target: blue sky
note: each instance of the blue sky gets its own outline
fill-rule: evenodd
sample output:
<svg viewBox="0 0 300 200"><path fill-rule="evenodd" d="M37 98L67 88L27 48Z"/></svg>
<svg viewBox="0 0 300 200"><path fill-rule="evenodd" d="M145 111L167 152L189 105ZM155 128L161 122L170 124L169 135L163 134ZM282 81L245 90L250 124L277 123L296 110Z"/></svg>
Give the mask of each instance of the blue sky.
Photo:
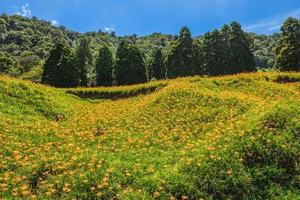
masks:
<svg viewBox="0 0 300 200"><path fill-rule="evenodd" d="M100 29L108 31L115 30L118 35L126 35L135 33L139 35L146 35L154 32L158 32L174 34L178 33L180 28L185 25L189 27L194 35L199 35L230 22L235 20L242 24L246 31L269 34L279 31L279 27L288 16L292 16L300 18L300 0L0 0L0 13L14 14L18 14L29 17L35 16L41 19L49 20L55 25L63 25L73 30L81 32L96 31Z"/></svg>

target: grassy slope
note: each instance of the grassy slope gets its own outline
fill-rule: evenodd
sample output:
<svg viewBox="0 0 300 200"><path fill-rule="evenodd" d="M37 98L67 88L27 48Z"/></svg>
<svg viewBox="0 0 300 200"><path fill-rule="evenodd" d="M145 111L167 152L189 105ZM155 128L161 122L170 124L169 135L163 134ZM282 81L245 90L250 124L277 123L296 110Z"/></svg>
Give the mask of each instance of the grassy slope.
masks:
<svg viewBox="0 0 300 200"><path fill-rule="evenodd" d="M197 199L201 197L205 199L267 199L293 199L300 198L300 171L299 167L300 157L300 99L300 74L279 74L286 77L284 82L292 81L293 83L275 83L281 80L276 73L262 73L210 78L187 78L167 81L167 86L154 93L116 101L106 100L83 100L59 90L3 77L0 78L0 197L11 198L15 197L26 198L38 197L45 199L76 197L82 199L156 199ZM131 90L136 90L137 86L133 86ZM130 87L125 89L130 92Z"/></svg>

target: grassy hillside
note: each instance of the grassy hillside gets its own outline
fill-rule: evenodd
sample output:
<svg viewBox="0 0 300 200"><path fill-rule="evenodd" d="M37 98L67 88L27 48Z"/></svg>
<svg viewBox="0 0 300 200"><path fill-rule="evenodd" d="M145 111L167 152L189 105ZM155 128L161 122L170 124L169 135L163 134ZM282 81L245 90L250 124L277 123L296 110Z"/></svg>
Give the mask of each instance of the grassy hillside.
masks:
<svg viewBox="0 0 300 200"><path fill-rule="evenodd" d="M65 90L50 88L33 83L0 77L0 197L11 199L15 198L66 199L72 198L83 199L242 199L300 199L300 73L258 73L210 78L193 77L122 88L105 88ZM135 93L124 98L100 99L81 99L73 92L99 93L113 95L127 94L142 88L150 88L159 85L161 86L146 93Z"/></svg>

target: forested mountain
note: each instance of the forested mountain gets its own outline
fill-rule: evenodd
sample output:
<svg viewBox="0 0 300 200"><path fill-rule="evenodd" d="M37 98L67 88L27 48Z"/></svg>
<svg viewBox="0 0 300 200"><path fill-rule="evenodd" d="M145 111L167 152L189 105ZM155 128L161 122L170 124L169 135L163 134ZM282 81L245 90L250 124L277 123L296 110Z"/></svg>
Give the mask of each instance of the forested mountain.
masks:
<svg viewBox="0 0 300 200"><path fill-rule="evenodd" d="M156 33L146 36L139 37L136 35L118 37L115 32L107 33L100 30L96 32L80 33L69 30L62 26L57 27L46 21L37 19L36 16L30 19L17 15L9 16L3 13L0 17L0 72L6 74L12 75L39 81L41 77L43 65L55 43L58 41L63 41L69 46L74 49L78 47L82 38L89 38L91 53L93 58L91 62L96 63L100 48L103 44L107 45L114 55L116 54L118 45L124 40L140 49L145 65L150 65L153 60L152 56L159 48L162 52L164 60L165 59L168 48L179 36ZM247 34L251 43L251 50L255 57L256 67L261 68L269 68L274 66L275 62L275 48L280 34L275 34L270 36L264 35L259 35L252 33ZM95 77L93 69L88 69L89 77ZM203 39L204 36L196 36L194 43ZM197 64L197 60L193 61Z"/></svg>
<svg viewBox="0 0 300 200"><path fill-rule="evenodd" d="M96 56L101 45L104 44L108 45L113 52L116 52L117 47L121 40L124 39L128 40L137 45L142 51L145 57L145 58L149 57L152 51L157 48L160 48L165 51L169 43L173 38L173 35L165 35L158 32L148 36L138 37L135 35L130 36L118 37L114 33L107 33L100 30L96 32L90 32L83 34L69 30L62 26L57 27L50 24L52 23L43 20L39 20L34 17L31 19L17 15L9 16L3 13L0 17L0 72L12 75L20 75L30 71L34 68L42 65L41 63L48 57L50 51L57 40L64 40L72 47L76 47L78 44L80 39L86 36L91 40L90 46L92 54Z"/></svg>

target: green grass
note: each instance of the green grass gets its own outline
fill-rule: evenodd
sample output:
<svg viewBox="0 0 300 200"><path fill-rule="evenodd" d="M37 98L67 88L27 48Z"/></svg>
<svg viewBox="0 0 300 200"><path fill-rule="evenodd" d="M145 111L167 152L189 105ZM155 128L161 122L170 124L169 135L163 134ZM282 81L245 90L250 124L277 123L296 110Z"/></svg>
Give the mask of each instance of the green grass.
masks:
<svg viewBox="0 0 300 200"><path fill-rule="evenodd" d="M268 72L209 78L194 77L123 87L101 88L56 89L4 77L0 77L0 197L7 199L19 198L60 199L204 199L300 199L300 82L294 80L300 75L296 73L280 73ZM86 101L73 94L86 93L105 99ZM284 77L284 81L277 77Z"/></svg>
<svg viewBox="0 0 300 200"><path fill-rule="evenodd" d="M69 89L66 89L66 93L73 94L82 98L95 99L111 99L115 100L125 98L133 97L144 94L148 94L156 91L166 86L166 83L162 82L152 82L144 84L131 86L107 87L84 88Z"/></svg>

